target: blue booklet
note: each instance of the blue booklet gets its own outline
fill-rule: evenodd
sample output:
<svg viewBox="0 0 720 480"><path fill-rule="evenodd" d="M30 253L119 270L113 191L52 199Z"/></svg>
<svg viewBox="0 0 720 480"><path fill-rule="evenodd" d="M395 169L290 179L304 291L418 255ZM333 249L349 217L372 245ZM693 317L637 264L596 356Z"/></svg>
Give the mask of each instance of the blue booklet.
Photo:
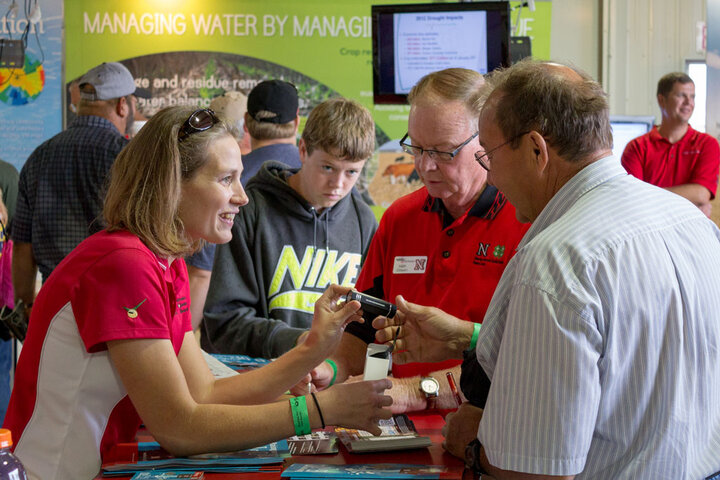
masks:
<svg viewBox="0 0 720 480"><path fill-rule="evenodd" d="M132 476L131 480L178 480L182 479L187 480L204 480L204 472L200 471L190 472L168 471L142 471L144 472L139 472Z"/></svg>
<svg viewBox="0 0 720 480"><path fill-rule="evenodd" d="M398 464L363 464L345 465L323 464L304 464L296 463L285 469L282 474L281 478L292 479L343 479L347 478L358 479L419 479L432 480L448 478L462 478L455 472L448 472L447 467L434 465Z"/></svg>
<svg viewBox="0 0 720 480"><path fill-rule="evenodd" d="M107 455L112 459L103 463L102 470L104 476L121 475L129 475L136 472L152 470L175 471L183 473L192 473L199 470L207 472L240 472L279 471L284 458L289 457L289 447L286 440L281 440L257 448L233 452L204 454L185 457L174 457L166 451L156 442L140 442L133 444L120 444L114 447L116 453Z"/></svg>
<svg viewBox="0 0 720 480"><path fill-rule="evenodd" d="M248 369L257 368L270 363L270 360L261 358L257 358L244 355L228 354L210 354L215 358L227 366L234 369Z"/></svg>

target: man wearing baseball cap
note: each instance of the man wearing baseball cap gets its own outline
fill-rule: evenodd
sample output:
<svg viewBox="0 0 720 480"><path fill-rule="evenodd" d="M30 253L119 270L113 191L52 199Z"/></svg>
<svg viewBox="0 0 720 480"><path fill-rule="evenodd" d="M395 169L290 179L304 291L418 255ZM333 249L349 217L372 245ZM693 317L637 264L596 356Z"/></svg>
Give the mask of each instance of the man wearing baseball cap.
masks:
<svg viewBox="0 0 720 480"><path fill-rule="evenodd" d="M258 172L262 163L268 160L279 161L293 168L301 166L298 150L296 146L296 137L299 123L298 110L298 95L295 86L290 83L280 80L274 79L261 82L250 91L247 102L247 111L245 115L245 124L250 137L252 151L248 154L243 156L243 166L242 181L243 185Z"/></svg>
<svg viewBox="0 0 720 480"><path fill-rule="evenodd" d="M254 87L246 98L240 92L228 92L212 101L210 107L236 130L233 134L241 147L243 168L241 179L243 186L258 173L262 164L270 160L278 161L292 168L301 167L299 152L296 146L296 136L299 124L298 109L299 102L296 88L291 83L275 79L261 82ZM199 252L186 258L190 282L191 308L193 328L197 328L202 318L202 311L208 292L216 245L208 243ZM243 148L249 139L250 152L246 152ZM242 109L244 122L237 120Z"/></svg>
<svg viewBox="0 0 720 480"><path fill-rule="evenodd" d="M137 96L148 98L149 91L137 88L132 75L124 65L115 62L100 64L88 71L79 81L80 99L76 118L68 128L37 147L27 160L20 173L16 215L11 236L15 243L12 266L15 294L27 307L31 306L35 295L35 279L39 268L44 281L64 257L89 234L100 229L99 220L102 209L102 188L111 166L119 152L129 142L125 136L133 120Z"/></svg>

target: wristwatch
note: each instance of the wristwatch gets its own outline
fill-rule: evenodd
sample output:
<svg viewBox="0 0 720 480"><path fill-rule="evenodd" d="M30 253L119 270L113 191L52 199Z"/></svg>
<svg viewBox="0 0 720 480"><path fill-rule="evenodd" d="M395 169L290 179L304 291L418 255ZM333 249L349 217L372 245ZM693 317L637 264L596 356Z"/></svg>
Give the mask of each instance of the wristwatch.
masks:
<svg viewBox="0 0 720 480"><path fill-rule="evenodd" d="M427 402L427 409L435 409L437 401L439 392L439 382L435 378L431 377L421 377L419 387L421 392L425 395Z"/></svg>
<svg viewBox="0 0 720 480"><path fill-rule="evenodd" d="M481 445L480 441L476 438L466 446L465 451L465 464L466 468L472 471L479 478L486 473L482 467L480 459L481 457L480 453L481 449Z"/></svg>

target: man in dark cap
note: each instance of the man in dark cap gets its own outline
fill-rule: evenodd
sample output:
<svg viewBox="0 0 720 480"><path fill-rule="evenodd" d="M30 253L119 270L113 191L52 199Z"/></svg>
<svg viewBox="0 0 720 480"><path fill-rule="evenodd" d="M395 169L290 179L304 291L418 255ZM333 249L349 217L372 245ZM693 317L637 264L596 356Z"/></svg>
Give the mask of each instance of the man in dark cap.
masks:
<svg viewBox="0 0 720 480"><path fill-rule="evenodd" d="M248 154L243 156L243 166L242 181L243 185L258 172L262 163L268 160L279 161L293 168L301 166L298 150L296 146L296 137L299 123L298 110L298 95L295 86L287 82L275 79L261 82L254 87L248 95L247 108L245 115L245 122L250 138L252 151Z"/></svg>
<svg viewBox="0 0 720 480"><path fill-rule="evenodd" d="M268 160L278 161L292 168L299 168L301 164L299 153L296 143L296 137L299 124L298 109L298 95L295 86L282 80L268 80L259 83L251 90L247 98L247 109L244 114L245 131L250 140L251 151L242 155L243 170L241 180L243 186L258 173L262 164ZM191 302L193 314L193 327L197 328L202 318L202 310L209 286L216 245L208 243L202 250L186 258L190 281ZM231 101L234 105L230 109L224 108L229 105L224 96L214 100L211 106L227 123L236 124L236 109L245 107L244 100L235 98Z"/></svg>
<svg viewBox="0 0 720 480"><path fill-rule="evenodd" d="M150 92L136 87L132 74L124 65L115 62L101 64L88 71L79 81L80 99L77 117L68 128L37 147L27 160L20 173L16 214L13 225L12 238L15 244L12 265L15 297L22 300L26 306L31 306L35 295L35 279L39 268L44 281L65 256L80 242L100 227L98 221L102 208L102 188L109 170L117 155L128 141L125 135L132 123L136 104L136 96L148 97Z"/></svg>

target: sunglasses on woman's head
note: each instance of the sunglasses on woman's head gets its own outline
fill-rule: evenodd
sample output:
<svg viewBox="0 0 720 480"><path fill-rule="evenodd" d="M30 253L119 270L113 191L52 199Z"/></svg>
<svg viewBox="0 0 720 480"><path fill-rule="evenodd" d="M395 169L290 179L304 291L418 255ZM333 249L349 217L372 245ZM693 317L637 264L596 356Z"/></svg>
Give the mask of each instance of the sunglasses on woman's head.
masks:
<svg viewBox="0 0 720 480"><path fill-rule="evenodd" d="M207 130L220 121L212 110L208 108L204 109L200 109L193 112L180 128L178 135L178 141L181 142L185 140L191 134Z"/></svg>

